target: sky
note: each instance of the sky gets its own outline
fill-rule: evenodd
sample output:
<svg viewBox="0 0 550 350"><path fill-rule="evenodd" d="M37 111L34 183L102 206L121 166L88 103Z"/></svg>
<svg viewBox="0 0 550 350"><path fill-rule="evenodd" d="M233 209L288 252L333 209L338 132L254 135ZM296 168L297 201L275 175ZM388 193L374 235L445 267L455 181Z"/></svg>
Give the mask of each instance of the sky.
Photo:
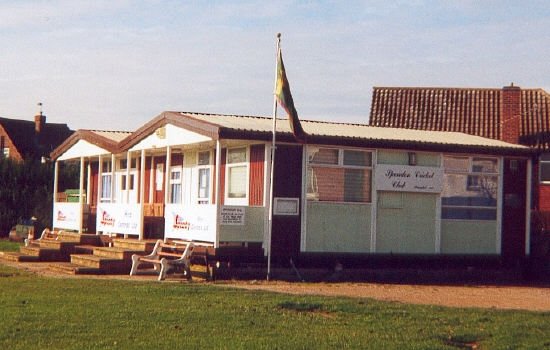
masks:
<svg viewBox="0 0 550 350"><path fill-rule="evenodd" d="M412 0L404 1L226 1L23 0L0 1L0 116L32 120L41 101L48 122L66 123L73 129L118 130L133 131L164 111L178 111L267 116L272 115L276 54L276 33L282 33L281 47L295 105L301 119L357 123L368 123L373 86L502 87L511 83L526 88L542 88L550 93L550 7L548 1L487 0L437 1Z"/></svg>

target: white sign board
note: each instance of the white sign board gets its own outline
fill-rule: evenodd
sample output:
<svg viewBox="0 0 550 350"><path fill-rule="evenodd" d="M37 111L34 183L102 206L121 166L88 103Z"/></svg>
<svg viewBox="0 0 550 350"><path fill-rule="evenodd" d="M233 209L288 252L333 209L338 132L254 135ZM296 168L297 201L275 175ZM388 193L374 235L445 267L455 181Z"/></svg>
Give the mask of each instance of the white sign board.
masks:
<svg viewBox="0 0 550 350"><path fill-rule="evenodd" d="M80 228L79 222L80 218L80 203L74 203L63 202L59 203L54 203L53 222L53 227L61 229L65 229L78 231Z"/></svg>
<svg viewBox="0 0 550 350"><path fill-rule="evenodd" d="M223 225L245 225L246 207L224 206L222 206L220 215L221 223Z"/></svg>
<svg viewBox="0 0 550 350"><path fill-rule="evenodd" d="M216 205L200 204L191 205L173 204L165 204L165 238L187 239L214 242L216 237Z"/></svg>
<svg viewBox="0 0 550 350"><path fill-rule="evenodd" d="M436 167L413 166L403 165L390 165L380 164L375 166L375 185L377 190L388 191L411 192L438 193L442 192L443 172L442 168Z"/></svg>
<svg viewBox="0 0 550 350"><path fill-rule="evenodd" d="M141 231L141 220L140 216L141 212L139 204L127 204L105 203L99 203L97 207L96 230L107 233L116 233L132 235L139 235Z"/></svg>

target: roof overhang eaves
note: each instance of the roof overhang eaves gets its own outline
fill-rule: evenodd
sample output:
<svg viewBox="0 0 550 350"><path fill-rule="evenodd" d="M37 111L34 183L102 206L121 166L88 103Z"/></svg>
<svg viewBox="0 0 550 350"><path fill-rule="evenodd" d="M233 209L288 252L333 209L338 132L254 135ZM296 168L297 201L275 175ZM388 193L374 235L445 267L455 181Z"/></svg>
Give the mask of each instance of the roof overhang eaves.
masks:
<svg viewBox="0 0 550 350"><path fill-rule="evenodd" d="M97 134L92 131L88 130L77 130L68 138L60 145L50 153L50 159L55 160L58 158L79 141L83 140L87 141L112 153L118 153L118 146L117 142L109 139Z"/></svg>
<svg viewBox="0 0 550 350"><path fill-rule="evenodd" d="M138 129L127 137L120 141L119 146L119 151L126 151L138 143L146 137L152 134L155 130L168 124L174 125L210 138L214 140L219 139L219 133L220 127L217 125L199 120L187 114L176 112L168 112L170 111L162 113Z"/></svg>

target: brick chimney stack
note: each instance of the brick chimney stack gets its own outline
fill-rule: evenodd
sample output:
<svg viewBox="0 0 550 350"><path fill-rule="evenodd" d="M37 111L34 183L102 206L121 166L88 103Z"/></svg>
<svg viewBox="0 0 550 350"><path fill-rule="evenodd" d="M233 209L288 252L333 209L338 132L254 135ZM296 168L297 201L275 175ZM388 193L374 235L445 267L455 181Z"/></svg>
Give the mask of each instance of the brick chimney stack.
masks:
<svg viewBox="0 0 550 350"><path fill-rule="evenodd" d="M502 91L501 108L501 132L500 139L505 142L519 144L521 116L521 88L511 83L511 85L503 87Z"/></svg>
<svg viewBox="0 0 550 350"><path fill-rule="evenodd" d="M43 129L46 122L46 117L43 113L42 106L43 105L40 101L37 105L40 107L39 112L34 118L35 124L35 130L36 134L39 134Z"/></svg>

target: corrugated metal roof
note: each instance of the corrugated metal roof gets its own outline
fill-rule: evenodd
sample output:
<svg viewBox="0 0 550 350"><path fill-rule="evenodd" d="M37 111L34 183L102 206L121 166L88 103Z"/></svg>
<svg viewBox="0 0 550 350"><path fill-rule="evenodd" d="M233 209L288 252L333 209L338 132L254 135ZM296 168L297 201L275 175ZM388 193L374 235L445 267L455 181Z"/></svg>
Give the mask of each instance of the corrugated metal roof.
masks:
<svg viewBox="0 0 550 350"><path fill-rule="evenodd" d="M302 126L306 133L311 136L336 137L340 138L395 142L407 142L419 144L434 144L501 148L522 150L527 147L506 143L501 141L457 132L430 131L398 128L377 127L361 124L351 124L301 120ZM182 117L188 116L207 123L214 124L220 127L239 131L262 132L272 132L272 118L268 117L242 116L180 112L178 114ZM287 119L277 119L277 133L291 133L290 125Z"/></svg>
<svg viewBox="0 0 550 350"><path fill-rule="evenodd" d="M132 132L122 131L116 131L96 130L88 130L91 132L100 136L116 142L119 142L131 134L132 134Z"/></svg>

